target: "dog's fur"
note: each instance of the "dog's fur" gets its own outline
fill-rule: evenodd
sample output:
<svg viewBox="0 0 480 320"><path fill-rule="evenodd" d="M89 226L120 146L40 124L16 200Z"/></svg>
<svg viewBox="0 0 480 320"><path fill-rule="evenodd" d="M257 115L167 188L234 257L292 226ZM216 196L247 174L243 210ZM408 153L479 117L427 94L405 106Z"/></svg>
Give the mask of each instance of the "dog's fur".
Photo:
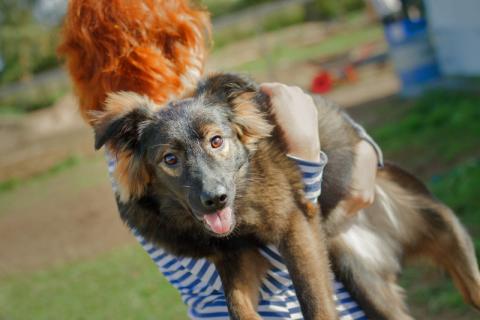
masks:
<svg viewBox="0 0 480 320"><path fill-rule="evenodd" d="M255 249L258 245L273 244L278 245L291 274L305 319L331 319L335 317L326 251L327 243L335 274L342 280L371 319L411 319L403 300L402 292L396 281L404 261L419 257L427 257L449 272L466 301L478 307L480 303L480 276L471 240L452 212L432 196L422 183L410 174L389 163L378 171L375 203L352 218L347 218L338 204L348 196L354 156L354 147L359 140L355 131L335 106L329 104L319 108L320 134L323 151L329 156L329 163L325 170L321 198L321 217L313 213L303 198L301 179L294 164L285 156L286 150L281 131L270 113L268 100L253 83L236 75L215 75L206 79L191 97L161 108L133 93L113 94L107 104L107 110L95 119L97 148L105 144L118 158L117 176L121 186L120 207L122 217L129 226L136 229L148 240L158 244L176 255L208 258L216 264L224 286L230 311L234 319L254 318L259 283L261 279L252 275L263 274L267 265ZM227 237L218 238L202 221L204 214L199 214L196 196L214 185L227 186L230 204L234 209L236 224ZM217 134L225 135L226 150L216 155L204 150L209 138ZM172 150L181 154L181 166L171 169L161 163L161 155Z"/></svg>

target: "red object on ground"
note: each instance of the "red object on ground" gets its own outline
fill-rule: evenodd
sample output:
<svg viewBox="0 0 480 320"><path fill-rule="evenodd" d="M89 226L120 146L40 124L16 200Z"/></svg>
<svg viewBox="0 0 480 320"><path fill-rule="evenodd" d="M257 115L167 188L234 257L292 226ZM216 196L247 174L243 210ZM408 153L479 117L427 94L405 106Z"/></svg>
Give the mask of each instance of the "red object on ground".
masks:
<svg viewBox="0 0 480 320"><path fill-rule="evenodd" d="M312 93L317 93L319 94L326 93L332 90L334 82L333 76L332 76L330 72L326 71L321 71L313 78L311 88Z"/></svg>
<svg viewBox="0 0 480 320"><path fill-rule="evenodd" d="M358 76L357 72L353 66L351 65L349 65L345 67L343 71L345 78L346 81L349 82L355 82L358 80Z"/></svg>

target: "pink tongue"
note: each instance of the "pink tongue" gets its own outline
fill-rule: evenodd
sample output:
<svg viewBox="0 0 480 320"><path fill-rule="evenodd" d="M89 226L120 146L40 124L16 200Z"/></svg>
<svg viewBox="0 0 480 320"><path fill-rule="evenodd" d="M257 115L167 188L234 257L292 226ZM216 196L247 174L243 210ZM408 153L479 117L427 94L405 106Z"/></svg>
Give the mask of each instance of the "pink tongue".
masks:
<svg viewBox="0 0 480 320"><path fill-rule="evenodd" d="M232 219L232 211L230 207L226 207L226 208L211 214L204 215L205 222L209 225L213 232L218 234L222 234L226 233L230 231L233 220Z"/></svg>

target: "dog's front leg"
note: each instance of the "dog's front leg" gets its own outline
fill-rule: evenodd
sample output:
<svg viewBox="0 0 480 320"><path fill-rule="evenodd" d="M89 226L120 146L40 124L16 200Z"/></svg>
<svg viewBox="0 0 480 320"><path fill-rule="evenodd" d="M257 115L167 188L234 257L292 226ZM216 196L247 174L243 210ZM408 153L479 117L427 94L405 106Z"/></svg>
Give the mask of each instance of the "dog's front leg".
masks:
<svg viewBox="0 0 480 320"><path fill-rule="evenodd" d="M332 279L326 244L323 233L320 227L318 216L309 219L300 211L292 213L288 229L279 244L279 250L284 259L293 282L303 315L305 320L330 320L338 318L333 298Z"/></svg>
<svg viewBox="0 0 480 320"><path fill-rule="evenodd" d="M269 267L269 263L258 251L258 249L246 249L239 252L234 252L223 255L213 260L221 278L231 319L236 320L262 320L256 310L258 304L259 292L261 281Z"/></svg>

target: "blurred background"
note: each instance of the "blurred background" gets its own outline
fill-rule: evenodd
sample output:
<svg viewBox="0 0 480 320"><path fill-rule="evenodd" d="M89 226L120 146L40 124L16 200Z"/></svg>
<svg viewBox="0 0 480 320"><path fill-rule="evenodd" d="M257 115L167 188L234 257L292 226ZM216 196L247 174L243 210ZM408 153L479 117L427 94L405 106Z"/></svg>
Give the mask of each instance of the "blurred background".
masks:
<svg viewBox="0 0 480 320"><path fill-rule="evenodd" d="M277 81L299 86L313 94L322 94L336 101L365 126L381 146L386 156L417 174L426 182L438 197L454 208L473 236L478 253L480 248L480 75L480 0L277 0L203 0L203 4L212 12L214 41L207 69L250 73L257 81ZM102 152L94 153L92 134L80 118L67 76L55 52L67 0L0 0L0 319L186 319L186 310L177 293L169 285L120 221L115 205ZM445 275L428 267L409 267L402 277L402 283L407 289L408 301L418 319L475 319L479 317L466 305Z"/></svg>

